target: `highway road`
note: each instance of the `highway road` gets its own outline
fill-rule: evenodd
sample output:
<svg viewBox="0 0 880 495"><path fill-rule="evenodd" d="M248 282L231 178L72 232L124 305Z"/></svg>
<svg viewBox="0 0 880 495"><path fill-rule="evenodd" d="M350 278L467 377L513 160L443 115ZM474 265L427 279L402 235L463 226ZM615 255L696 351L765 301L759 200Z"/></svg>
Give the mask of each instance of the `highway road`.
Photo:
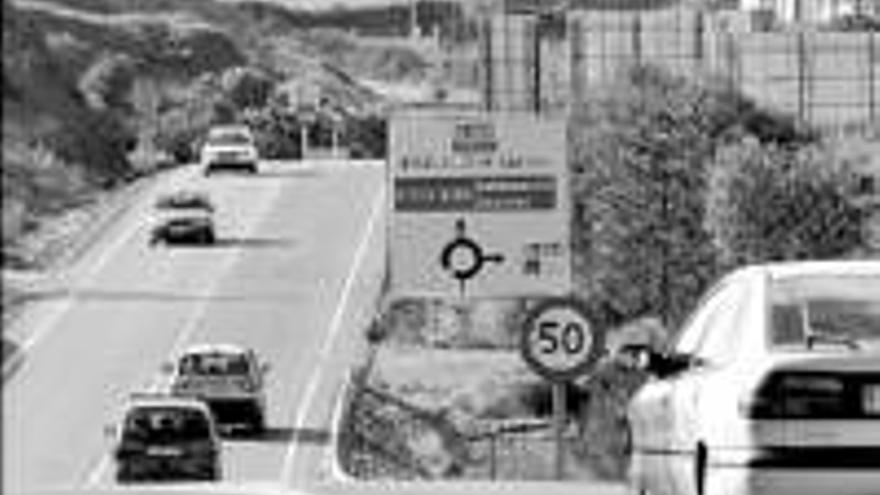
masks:
<svg viewBox="0 0 880 495"><path fill-rule="evenodd" d="M104 490L113 484L113 464L109 456L112 441L103 431L116 420L127 394L156 385L161 364L189 344L203 342L233 342L252 347L273 365L268 378L269 435L259 440L224 441L224 475L230 482L272 486L304 486L329 477L329 427L344 374L360 350L361 333L374 312L384 268L383 167L378 163L275 163L267 163L259 176L221 175L204 178L195 167L179 169L159 178L137 198L115 224L60 277L55 296L32 306L6 330L26 345L26 362L4 382L3 455L3 493L27 493L49 489ZM148 247L147 242L151 207L158 193L192 187L206 190L216 202L220 241L207 247Z"/></svg>

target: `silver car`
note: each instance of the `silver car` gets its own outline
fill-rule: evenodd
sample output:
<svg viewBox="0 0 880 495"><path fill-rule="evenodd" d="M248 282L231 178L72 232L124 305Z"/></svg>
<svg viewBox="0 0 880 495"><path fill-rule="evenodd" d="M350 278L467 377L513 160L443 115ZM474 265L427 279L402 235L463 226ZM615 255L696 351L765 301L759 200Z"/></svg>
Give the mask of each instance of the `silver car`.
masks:
<svg viewBox="0 0 880 495"><path fill-rule="evenodd" d="M179 357L176 363L167 363L163 370L171 375L170 393L176 396L197 398L204 401L209 407L222 430L230 431L243 429L257 435L266 429L266 404L264 384L264 376L268 369L268 365L259 361L253 350L230 344L203 344L189 347Z"/></svg>

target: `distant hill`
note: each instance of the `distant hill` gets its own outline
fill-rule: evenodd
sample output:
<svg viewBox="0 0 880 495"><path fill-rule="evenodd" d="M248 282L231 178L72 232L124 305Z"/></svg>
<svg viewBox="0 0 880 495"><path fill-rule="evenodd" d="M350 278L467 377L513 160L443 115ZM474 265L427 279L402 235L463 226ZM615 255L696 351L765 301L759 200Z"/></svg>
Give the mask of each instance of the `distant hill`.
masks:
<svg viewBox="0 0 880 495"><path fill-rule="evenodd" d="M207 0L3 0L2 145L4 257L9 243L39 224L40 220L79 202L93 190L108 187L142 172L131 160L131 152L146 140L158 140L176 147L189 144L217 115L228 114L230 101L223 101L222 93L240 85L276 84L280 87L310 87L348 111L369 111L379 96L357 82L357 78L406 79L424 77L426 64L416 52L400 46L362 46L343 31L324 29L307 33L285 10L255 11L252 7Z"/></svg>
<svg viewBox="0 0 880 495"><path fill-rule="evenodd" d="M370 36L405 36L410 34L412 15L409 3L396 2L379 5L358 6L337 4L334 8L320 9L300 9L265 0L242 0L235 3L241 11L250 14L256 19L271 19L276 28L334 28ZM461 2L442 0L422 0L417 3L416 16L416 24L423 33L430 34L436 29L441 39L454 39L460 41L473 38L476 34L476 25Z"/></svg>

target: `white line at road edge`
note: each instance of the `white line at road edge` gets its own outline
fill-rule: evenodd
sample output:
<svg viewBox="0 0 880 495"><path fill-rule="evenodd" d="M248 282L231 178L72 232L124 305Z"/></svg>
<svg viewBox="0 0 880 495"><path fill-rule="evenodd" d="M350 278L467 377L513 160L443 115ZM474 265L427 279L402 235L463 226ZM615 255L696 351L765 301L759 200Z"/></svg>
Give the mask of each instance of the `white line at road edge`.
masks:
<svg viewBox="0 0 880 495"><path fill-rule="evenodd" d="M384 207L384 190L378 194L375 200L365 233L361 239L351 266L343 287L340 299L329 325L329 329L322 345L319 356L318 363L324 362L337 335L341 329L342 317L348 304L348 299L358 274L376 223ZM310 376L294 425L294 431L301 431L303 427L320 378L321 365L315 366ZM293 438L288 448L282 468L281 482L285 487L289 482L293 467L293 462L296 457L297 441Z"/></svg>
<svg viewBox="0 0 880 495"><path fill-rule="evenodd" d="M51 312L42 318L30 335L21 343L20 350L24 353L29 352L48 334L50 329L55 328L57 323L68 311L74 302L74 298L65 298L54 305ZM130 223L130 227L118 235L110 245L100 253L97 260L89 266L82 280L91 280L97 275L125 244L131 240L141 227L139 220ZM60 278L63 280L76 270L74 266L62 273ZM131 204L127 206L132 208L132 213L136 210L133 204L143 199L139 197L133 199ZM73 292L78 288L70 285L67 289ZM122 221L125 217L118 219Z"/></svg>
<svg viewBox="0 0 880 495"><path fill-rule="evenodd" d="M181 352L184 345L190 338L198 327L198 323L204 316L211 302L211 298L217 291L220 285L224 281L225 277L232 269L234 262L238 260L238 255L236 251L232 251L224 261L221 270L214 272L219 275L212 281L207 293L207 297L200 300L198 305L185 321L183 329L178 335L168 353L172 359ZM111 453L104 452L96 466L90 471L86 483L86 488L94 488L99 484L111 462ZM161 392L164 385L168 384L170 377L160 374L154 378L147 392L156 393ZM249 223L244 236L250 236L260 219L264 218L266 211L261 211L254 217L258 220ZM280 186L273 188L274 195L266 204L266 209L271 208L281 190Z"/></svg>

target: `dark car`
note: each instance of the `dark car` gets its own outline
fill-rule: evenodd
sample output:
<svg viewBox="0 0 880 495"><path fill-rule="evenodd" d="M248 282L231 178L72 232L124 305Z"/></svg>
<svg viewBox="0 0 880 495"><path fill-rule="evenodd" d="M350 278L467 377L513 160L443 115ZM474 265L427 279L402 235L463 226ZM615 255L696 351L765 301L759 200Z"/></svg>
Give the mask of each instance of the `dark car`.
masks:
<svg viewBox="0 0 880 495"><path fill-rule="evenodd" d="M150 236L150 244L154 245L160 243L211 244L216 241L215 227L213 220L214 207L209 198L204 194L191 192L183 192L160 198L156 204L156 220Z"/></svg>
<svg viewBox="0 0 880 495"><path fill-rule="evenodd" d="M213 222L210 218L200 217L180 217L167 220L155 227L151 235L150 244L153 245L161 243L172 244L178 243L187 244L213 244L216 240L213 224Z"/></svg>
<svg viewBox="0 0 880 495"><path fill-rule="evenodd" d="M190 480L213 481L221 479L221 446L212 415L205 404L197 400L164 396L134 397L128 405L120 428L116 429L116 443L114 453L116 464L116 480L121 483L160 480Z"/></svg>

